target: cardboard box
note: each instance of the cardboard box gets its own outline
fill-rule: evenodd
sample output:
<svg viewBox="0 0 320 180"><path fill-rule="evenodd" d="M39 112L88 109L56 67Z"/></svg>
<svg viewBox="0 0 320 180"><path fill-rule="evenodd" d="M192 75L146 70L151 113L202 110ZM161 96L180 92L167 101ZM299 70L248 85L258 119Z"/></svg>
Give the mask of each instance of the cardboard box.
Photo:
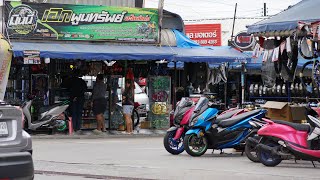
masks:
<svg viewBox="0 0 320 180"><path fill-rule="evenodd" d="M140 124L140 128L143 129L150 129L151 125L150 126L150 121L142 121Z"/></svg>
<svg viewBox="0 0 320 180"><path fill-rule="evenodd" d="M290 105L291 115L292 115L292 119L295 123L295 121L297 122L301 122L301 121L306 119L306 110L305 106L294 105Z"/></svg>
<svg viewBox="0 0 320 180"><path fill-rule="evenodd" d="M278 120L292 121L292 116L290 107L288 103L286 102L285 102L267 101L262 107L268 110L266 116L267 117L271 119Z"/></svg>

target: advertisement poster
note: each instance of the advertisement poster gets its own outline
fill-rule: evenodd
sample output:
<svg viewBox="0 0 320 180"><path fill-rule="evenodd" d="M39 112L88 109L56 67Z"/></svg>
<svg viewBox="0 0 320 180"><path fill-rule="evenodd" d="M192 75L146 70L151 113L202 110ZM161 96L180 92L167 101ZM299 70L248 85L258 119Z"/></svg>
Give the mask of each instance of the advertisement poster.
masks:
<svg viewBox="0 0 320 180"><path fill-rule="evenodd" d="M221 41L221 24L188 24L190 25L185 25L185 27L186 35L192 40L196 42L202 46L221 46L222 42Z"/></svg>
<svg viewBox="0 0 320 180"><path fill-rule="evenodd" d="M7 85L9 76L11 63L12 57L12 53L10 45L3 37L4 36L0 35L0 74L0 100L3 100L5 95Z"/></svg>
<svg viewBox="0 0 320 180"><path fill-rule="evenodd" d="M151 128L158 129L165 129L169 128L170 124L169 115L171 108L170 101L171 103L170 91L171 93L171 80L169 76L150 76L148 80L148 82L152 82L149 84L149 93L150 109L149 118L151 122Z"/></svg>
<svg viewBox="0 0 320 180"><path fill-rule="evenodd" d="M108 41L135 42L156 43L158 40L158 34L159 30L158 23L158 10L149 8L138 8L120 7L102 6L80 5L33 3L11 2L5 1L5 20L8 34L11 39L15 38L26 39L64 40Z"/></svg>
<svg viewBox="0 0 320 180"><path fill-rule="evenodd" d="M40 51L34 50L25 50L24 52L23 50L24 56L24 64L41 64L40 55Z"/></svg>

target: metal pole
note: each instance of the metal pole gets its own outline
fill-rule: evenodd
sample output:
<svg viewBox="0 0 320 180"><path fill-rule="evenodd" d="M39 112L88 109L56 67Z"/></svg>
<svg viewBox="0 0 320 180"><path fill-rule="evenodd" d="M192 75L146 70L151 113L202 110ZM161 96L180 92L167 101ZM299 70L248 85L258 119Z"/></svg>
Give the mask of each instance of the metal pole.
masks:
<svg viewBox="0 0 320 180"><path fill-rule="evenodd" d="M291 102L291 90L290 92L291 83L289 82L286 83L287 87L288 101L289 102Z"/></svg>
<svg viewBox="0 0 320 180"><path fill-rule="evenodd" d="M235 5L235 9L233 21L232 33L231 38L231 42L233 40L234 34L234 29L236 16L237 6L237 2Z"/></svg>
<svg viewBox="0 0 320 180"><path fill-rule="evenodd" d="M243 63L242 63L241 78L241 91L242 89L241 93L242 97L241 98L241 107L244 103L245 97L245 71L244 67L245 68Z"/></svg>
<svg viewBox="0 0 320 180"><path fill-rule="evenodd" d="M266 16L267 16L267 10L266 3L264 3L264 10L263 15Z"/></svg>
<svg viewBox="0 0 320 180"><path fill-rule="evenodd" d="M227 79L224 86L224 90L225 104L225 108L226 110L228 106L227 101L227 93L228 81L228 69L227 71L226 73ZM226 62L227 70L228 68L228 62L227 64Z"/></svg>
<svg viewBox="0 0 320 180"><path fill-rule="evenodd" d="M164 0L159 0L158 7L159 22L158 23L159 27L158 25L159 29L158 34L158 44L162 43L161 42L161 32L162 26L163 12L164 4Z"/></svg>
<svg viewBox="0 0 320 180"><path fill-rule="evenodd" d="M173 91L174 91L173 94L173 110L175 110L176 106L176 92L177 78L177 74L176 61L174 61L174 76Z"/></svg>

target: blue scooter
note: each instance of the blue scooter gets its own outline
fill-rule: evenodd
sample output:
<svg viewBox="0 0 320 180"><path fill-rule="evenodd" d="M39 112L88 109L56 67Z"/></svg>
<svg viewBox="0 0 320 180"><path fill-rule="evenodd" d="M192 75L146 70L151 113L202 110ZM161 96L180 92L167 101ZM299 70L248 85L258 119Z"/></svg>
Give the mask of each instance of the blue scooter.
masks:
<svg viewBox="0 0 320 180"><path fill-rule="evenodd" d="M195 109L195 115L199 109L202 109L207 106L208 107L200 116L199 114L197 118L193 118L190 122L190 129L186 133L184 140L184 147L187 153L192 156L200 156L204 154L208 149L217 149L221 150L227 148L235 148L244 147L245 140L249 137L255 136L259 128L254 121L261 121L260 119L265 116L266 110L262 109L246 112L228 119L216 121L218 110L210 107L209 101L206 97L201 97Z"/></svg>

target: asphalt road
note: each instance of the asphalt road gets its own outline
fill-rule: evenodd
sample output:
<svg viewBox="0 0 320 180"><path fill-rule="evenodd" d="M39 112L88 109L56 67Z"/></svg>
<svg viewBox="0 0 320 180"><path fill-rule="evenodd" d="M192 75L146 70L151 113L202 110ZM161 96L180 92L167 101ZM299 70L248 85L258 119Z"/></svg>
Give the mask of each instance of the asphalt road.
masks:
<svg viewBox="0 0 320 180"><path fill-rule="evenodd" d="M185 152L177 156L171 155L163 148L162 138L152 137L137 137L133 138L116 138L94 139L37 139L33 140L34 152L34 160L36 173L35 180L49 180L53 179L74 180L105 179L143 179L209 179L220 178L224 180L258 180L306 180L320 179L320 163L316 163L317 168L314 168L311 162L301 161L296 162L292 161L283 161L278 167L267 167L258 163L253 163L240 153L236 152L232 149L226 150L226 154L221 154L217 150L213 155L211 150L201 157L191 157Z"/></svg>

